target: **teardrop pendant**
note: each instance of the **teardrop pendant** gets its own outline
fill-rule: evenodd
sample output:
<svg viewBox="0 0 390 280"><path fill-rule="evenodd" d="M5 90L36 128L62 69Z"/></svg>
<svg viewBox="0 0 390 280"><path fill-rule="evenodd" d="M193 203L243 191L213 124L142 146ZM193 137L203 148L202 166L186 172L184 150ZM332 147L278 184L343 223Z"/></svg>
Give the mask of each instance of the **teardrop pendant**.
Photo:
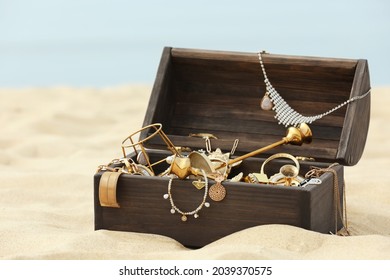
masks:
<svg viewBox="0 0 390 280"><path fill-rule="evenodd" d="M267 111L271 110L273 106L273 104L270 98L269 99L269 95L268 92L265 92L265 94L261 100L260 105L261 109Z"/></svg>

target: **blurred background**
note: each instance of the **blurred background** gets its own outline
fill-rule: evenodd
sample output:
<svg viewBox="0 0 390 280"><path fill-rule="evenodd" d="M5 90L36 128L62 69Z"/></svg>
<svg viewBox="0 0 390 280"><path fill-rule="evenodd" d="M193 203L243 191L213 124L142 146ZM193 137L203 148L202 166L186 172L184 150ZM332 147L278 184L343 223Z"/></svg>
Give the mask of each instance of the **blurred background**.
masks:
<svg viewBox="0 0 390 280"><path fill-rule="evenodd" d="M271 53L346 58L368 58L372 86L390 85L389 67L390 63L390 0L333 0L321 1L299 0L250 1L210 0L187 1L179 0L164 1L150 0L137 1L123 0L0 0L0 87L46 87L60 85L80 87L106 87L127 84L153 84L163 46L253 52L265 50Z"/></svg>

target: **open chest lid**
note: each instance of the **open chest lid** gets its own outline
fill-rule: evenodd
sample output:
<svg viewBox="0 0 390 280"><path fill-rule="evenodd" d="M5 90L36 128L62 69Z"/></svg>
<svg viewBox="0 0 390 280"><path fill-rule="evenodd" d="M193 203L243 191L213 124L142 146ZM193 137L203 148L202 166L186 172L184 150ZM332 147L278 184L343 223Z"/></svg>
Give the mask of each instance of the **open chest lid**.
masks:
<svg viewBox="0 0 390 280"><path fill-rule="evenodd" d="M260 101L266 90L263 76L257 53L249 53L176 48L164 47L161 59L144 121L144 126L154 123L161 123L164 132L175 146L188 147L194 150L205 149L205 140L191 135L205 133L214 135L218 139L210 138L212 150L219 148L226 153L232 149L234 141L238 138L238 144L235 155L245 154L281 140L286 134L286 127L278 123L273 110L265 111L260 108ZM305 117L324 113L353 97L364 95L370 88L369 72L367 60L341 59L265 54L261 56L268 78L273 86L290 106ZM313 142L301 146L281 145L257 156L265 157L278 152L284 152L299 156L314 158L316 161L335 162L345 165L355 165L359 160L363 152L367 136L370 116L370 95L352 102L328 115L309 124L313 134ZM148 144L148 148L161 149L167 148L164 142L156 136ZM144 139L153 132L146 130L141 133L140 138Z"/></svg>

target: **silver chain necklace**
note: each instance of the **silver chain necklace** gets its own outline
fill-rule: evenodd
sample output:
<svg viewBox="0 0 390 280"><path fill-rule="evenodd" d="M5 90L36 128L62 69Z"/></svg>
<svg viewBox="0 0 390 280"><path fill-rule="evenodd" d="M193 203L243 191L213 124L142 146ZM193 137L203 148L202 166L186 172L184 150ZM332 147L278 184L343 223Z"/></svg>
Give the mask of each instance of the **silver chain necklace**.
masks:
<svg viewBox="0 0 390 280"><path fill-rule="evenodd" d="M266 87L266 92L264 96L261 101L261 108L264 110L274 110L276 114L275 117L279 122L279 124L282 124L286 126L297 126L302 123L312 124L311 123L328 115L346 105L354 101L361 99L365 97L370 93L370 89L362 95L353 97L340 104L335 107L324 113L313 116L304 116L299 113L292 108L290 106L275 89L270 82L267 76L264 65L262 59L262 54L260 51L258 54L260 64L264 78L264 80Z"/></svg>

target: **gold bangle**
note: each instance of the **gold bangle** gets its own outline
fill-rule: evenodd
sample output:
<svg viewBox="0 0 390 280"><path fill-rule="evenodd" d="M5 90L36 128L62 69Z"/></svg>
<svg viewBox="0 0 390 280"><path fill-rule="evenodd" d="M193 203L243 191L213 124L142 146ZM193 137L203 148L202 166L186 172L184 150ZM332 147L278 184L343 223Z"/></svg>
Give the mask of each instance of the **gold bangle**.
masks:
<svg viewBox="0 0 390 280"><path fill-rule="evenodd" d="M303 177L299 176L300 166L299 162L296 157L286 153L279 153L271 156L265 160L261 168L261 173L264 173L264 168L267 163L272 160L278 158L288 158L294 162L295 166L290 164L283 165L280 169L280 171L269 178L269 184L288 186L297 186L303 181Z"/></svg>
<svg viewBox="0 0 390 280"><path fill-rule="evenodd" d="M119 176L123 173L119 172L115 172L107 171L102 174L102 175L100 179L99 186L99 201L101 206L105 207L109 207L118 208L120 207L117 201L116 195L117 191L116 192Z"/></svg>
<svg viewBox="0 0 390 280"><path fill-rule="evenodd" d="M261 167L260 173L264 173L264 168L267 163L272 160L278 158L286 158L291 159L294 163L298 170L300 170L300 165L297 159L293 155L286 153L278 153L271 156L264 161Z"/></svg>

